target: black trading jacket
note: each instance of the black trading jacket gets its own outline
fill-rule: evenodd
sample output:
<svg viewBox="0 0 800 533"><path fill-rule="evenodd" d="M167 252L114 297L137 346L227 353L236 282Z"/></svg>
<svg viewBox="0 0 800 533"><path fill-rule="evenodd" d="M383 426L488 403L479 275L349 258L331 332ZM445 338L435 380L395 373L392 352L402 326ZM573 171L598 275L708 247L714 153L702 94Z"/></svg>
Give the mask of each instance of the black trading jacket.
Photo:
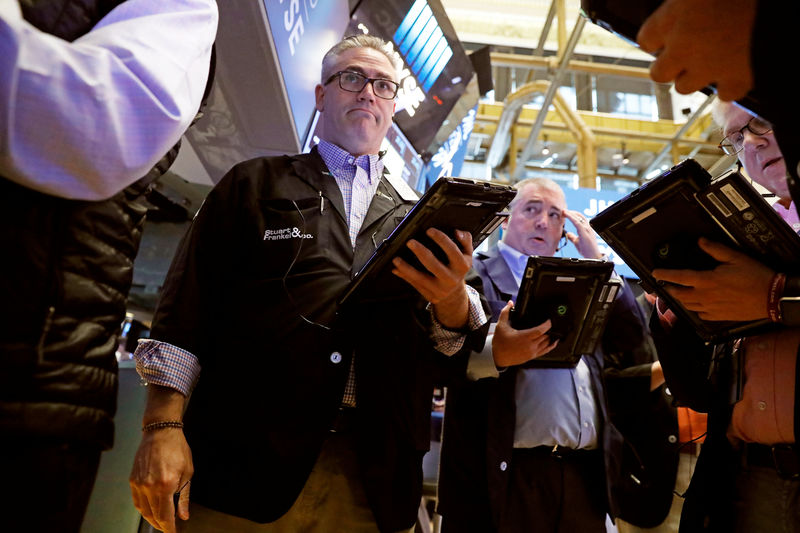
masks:
<svg viewBox="0 0 800 533"><path fill-rule="evenodd" d="M174 258L154 320L152 338L184 348L197 356L202 370L185 417L187 438L192 449L195 472L192 482L192 500L206 506L261 523L275 520L289 509L304 485L340 405L353 353L357 380L357 451L367 496L381 530L394 531L413 526L421 494L422 473L421 460L430 443L430 415L434 370L446 357L434 351L429 336L431 316L420 297L362 307L349 320L337 315L336 302L361 266L413 205L403 200L384 177L373 198L353 251L339 188L315 150L310 154L255 159L235 166L210 193ZM468 337L469 342L482 344L485 330Z"/></svg>

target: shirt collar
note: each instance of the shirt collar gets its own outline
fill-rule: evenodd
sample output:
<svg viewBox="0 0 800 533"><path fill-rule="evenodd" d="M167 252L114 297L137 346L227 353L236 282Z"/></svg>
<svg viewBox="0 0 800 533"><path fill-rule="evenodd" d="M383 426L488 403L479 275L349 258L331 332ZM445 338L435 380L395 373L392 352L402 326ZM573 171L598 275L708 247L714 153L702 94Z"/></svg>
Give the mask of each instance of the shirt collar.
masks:
<svg viewBox="0 0 800 533"><path fill-rule="evenodd" d="M317 146L319 153L329 170L336 175L342 172L353 176L356 165L367 172L370 183L374 176L380 176L383 170L383 161L379 154L369 154L356 157L339 147L333 144L321 139Z"/></svg>
<svg viewBox="0 0 800 533"><path fill-rule="evenodd" d="M498 241L497 246L501 255L509 267L512 273L519 283L522 278L528 261L528 256L520 252L502 241Z"/></svg>
<svg viewBox="0 0 800 533"><path fill-rule="evenodd" d="M796 210L794 201L792 201L788 209L782 206L780 203L776 202L773 205L773 209L792 227L794 231L800 233L800 219Z"/></svg>

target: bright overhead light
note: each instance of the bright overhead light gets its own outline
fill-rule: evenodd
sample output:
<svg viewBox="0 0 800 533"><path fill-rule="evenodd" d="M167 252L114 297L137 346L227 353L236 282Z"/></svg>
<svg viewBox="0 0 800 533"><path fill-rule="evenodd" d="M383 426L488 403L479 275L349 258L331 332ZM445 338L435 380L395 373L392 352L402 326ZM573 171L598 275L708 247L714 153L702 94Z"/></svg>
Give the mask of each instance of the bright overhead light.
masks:
<svg viewBox="0 0 800 533"><path fill-rule="evenodd" d="M663 170L659 168L656 168L646 175L645 178L647 180L653 179L663 173Z"/></svg>
<svg viewBox="0 0 800 533"><path fill-rule="evenodd" d="M622 165L626 165L630 163L630 158L629 160L630 153L626 149L625 143L622 143L620 151L612 155L612 159Z"/></svg>

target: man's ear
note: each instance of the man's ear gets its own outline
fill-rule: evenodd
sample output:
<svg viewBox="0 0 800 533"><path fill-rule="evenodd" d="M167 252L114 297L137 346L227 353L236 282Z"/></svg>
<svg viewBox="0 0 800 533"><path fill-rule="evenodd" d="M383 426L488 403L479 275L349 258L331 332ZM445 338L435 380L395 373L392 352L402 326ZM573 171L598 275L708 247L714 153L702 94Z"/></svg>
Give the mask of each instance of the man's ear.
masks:
<svg viewBox="0 0 800 533"><path fill-rule="evenodd" d="M501 228L504 232L505 231L508 229L508 223L510 218L510 214L508 217L504 217L502 221L501 222Z"/></svg>
<svg viewBox="0 0 800 533"><path fill-rule="evenodd" d="M324 98L324 88L321 84L317 84L315 88L315 107L317 111L322 112L324 111L324 104L323 106Z"/></svg>

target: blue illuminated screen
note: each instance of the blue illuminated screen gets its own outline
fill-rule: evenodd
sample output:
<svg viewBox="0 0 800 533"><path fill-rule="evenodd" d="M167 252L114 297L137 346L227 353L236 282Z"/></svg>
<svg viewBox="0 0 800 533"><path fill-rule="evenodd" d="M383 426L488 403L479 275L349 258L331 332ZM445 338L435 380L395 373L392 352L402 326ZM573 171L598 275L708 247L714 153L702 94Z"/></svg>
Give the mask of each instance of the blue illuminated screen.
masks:
<svg viewBox="0 0 800 533"><path fill-rule="evenodd" d="M427 93L438 78L453 55L453 51L449 45L431 9L426 0L416 0L396 31L393 36L393 40L397 46L399 51L414 74L423 90Z"/></svg>
<svg viewBox="0 0 800 533"><path fill-rule="evenodd" d="M400 88L396 102L395 122L416 151L421 154L436 150L432 143L443 122L464 93L467 86L474 76L472 63L464 50L440 0L360 0L352 15L346 34L368 33L385 39L402 58L404 64L399 76Z"/></svg>

